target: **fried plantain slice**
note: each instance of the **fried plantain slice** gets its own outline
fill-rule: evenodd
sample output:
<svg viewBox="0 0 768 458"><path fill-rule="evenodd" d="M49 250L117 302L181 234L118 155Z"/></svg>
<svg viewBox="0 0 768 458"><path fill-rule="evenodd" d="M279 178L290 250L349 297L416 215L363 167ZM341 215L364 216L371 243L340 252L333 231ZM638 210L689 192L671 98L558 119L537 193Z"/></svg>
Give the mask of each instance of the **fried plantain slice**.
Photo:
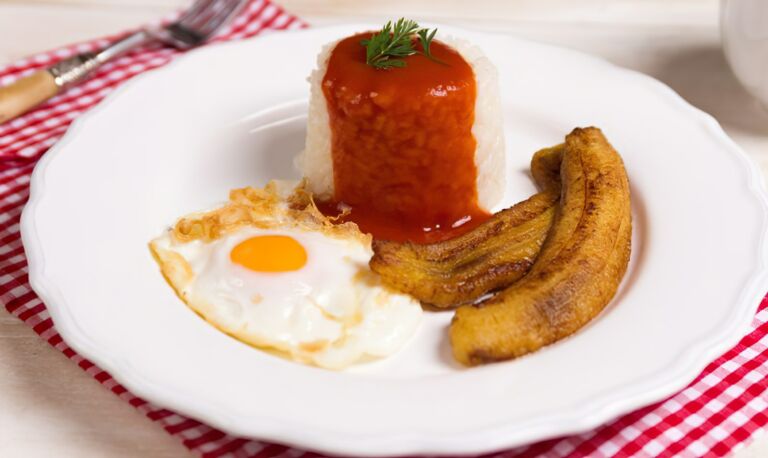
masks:
<svg viewBox="0 0 768 458"><path fill-rule="evenodd" d="M626 270L630 253L631 233L630 195L627 177L621 158L597 128L576 129L567 136L561 170L563 193L553 226L531 270L524 278L484 302L458 308L449 330L454 357L466 366L510 359L532 352L574 333L597 315L612 298Z"/></svg>
<svg viewBox="0 0 768 458"><path fill-rule="evenodd" d="M475 301L486 293L508 285L525 275L532 265L551 226L560 192L559 170L563 149L562 145L536 152L531 167L537 184L543 191L526 200L496 214L490 219L468 233L456 238L441 242L424 245L377 240L373 242L374 255L370 262L371 269L382 277L384 284L396 290L407 293L425 303L441 308L447 308Z"/></svg>
<svg viewBox="0 0 768 458"><path fill-rule="evenodd" d="M555 146L539 150L533 155L530 166L533 178L538 187L542 190L556 190L559 194L561 186L560 168L565 148L565 144L560 144Z"/></svg>

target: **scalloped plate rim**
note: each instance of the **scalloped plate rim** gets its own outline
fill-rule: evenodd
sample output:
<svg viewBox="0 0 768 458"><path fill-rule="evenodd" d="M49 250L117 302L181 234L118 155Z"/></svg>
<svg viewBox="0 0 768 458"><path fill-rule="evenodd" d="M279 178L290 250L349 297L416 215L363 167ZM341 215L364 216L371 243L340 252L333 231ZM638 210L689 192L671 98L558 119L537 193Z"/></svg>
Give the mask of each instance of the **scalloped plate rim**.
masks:
<svg viewBox="0 0 768 458"><path fill-rule="evenodd" d="M735 305L731 319L721 327L720 333L701 340L680 355L675 373L665 368L639 382L603 396L599 401L591 400L569 411L538 419L521 427L519 423L467 432L458 437L446 438L439 434L407 433L396 437L371 434L341 437L331 429L324 431L308 430L298 421L265 417L256 411L248 421L261 423L259 428L242 428L238 420L225 412L212 412L210 406L197 405L192 399L177 399L170 388L163 390L146 380L118 355L104 354L68 313L66 301L52 283L46 279L44 254L40 250L34 217L38 204L45 194L45 173L48 166L87 125L89 121L145 78L151 78L161 72L172 72L183 62L224 47L247 46L247 41L221 43L192 51L159 68L133 78L111 93L95 107L75 120L62 138L40 159L32 175L30 196L21 216L21 234L29 266L29 279L31 286L48 308L58 331L71 347L109 373L135 395L188 416L193 417L232 434L287 444L328 453L348 455L383 456L407 454L465 454L490 452L562 435L587 431L622 414L661 399L683 388L695 378L711 360L737 343L749 325L765 292L762 284L768 281L766 262L768 258L768 199L761 172L743 151L731 140L712 116L692 106L670 88L652 77L613 64L601 58L565 48L527 41L510 36L467 30L473 34L496 35L505 39L542 47L579 57L608 71L637 79L639 83L647 85L706 126L707 133L740 162L749 180L749 188L762 207L762 235L758 252L762 254L752 276ZM367 25L344 25L309 29L292 33L311 34L319 30L361 28ZM258 40L279 39L279 33L254 38Z"/></svg>

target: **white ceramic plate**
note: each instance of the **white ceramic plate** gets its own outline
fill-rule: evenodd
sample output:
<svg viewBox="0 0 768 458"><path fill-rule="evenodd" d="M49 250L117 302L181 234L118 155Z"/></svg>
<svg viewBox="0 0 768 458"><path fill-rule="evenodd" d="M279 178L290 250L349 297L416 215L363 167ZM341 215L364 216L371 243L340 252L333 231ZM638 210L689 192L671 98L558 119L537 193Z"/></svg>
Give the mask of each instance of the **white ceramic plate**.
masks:
<svg viewBox="0 0 768 458"><path fill-rule="evenodd" d="M291 160L303 145L308 76L320 44L368 27L347 26L281 34L198 50L164 68L134 79L77 122L36 168L22 227L33 287L48 306L60 333L73 348L106 370L137 395L230 432L332 453L356 455L484 452L587 429L676 391L696 376L710 360L736 342L748 324L766 287L766 202L758 173L712 118L690 106L660 82L579 53L496 35L451 31L480 45L500 69L507 140L509 185L505 206L535 192L526 172L531 154L540 147L556 144L575 126L599 125L625 159L632 186L635 229L631 265L619 293L605 312L573 337L519 360L464 371L452 362L445 336L451 313L428 313L419 334L409 346L392 358L344 372L332 372L296 364L253 349L213 329L179 301L159 273L146 244L179 216L223 201L231 188L264 184L269 178L296 178Z"/></svg>

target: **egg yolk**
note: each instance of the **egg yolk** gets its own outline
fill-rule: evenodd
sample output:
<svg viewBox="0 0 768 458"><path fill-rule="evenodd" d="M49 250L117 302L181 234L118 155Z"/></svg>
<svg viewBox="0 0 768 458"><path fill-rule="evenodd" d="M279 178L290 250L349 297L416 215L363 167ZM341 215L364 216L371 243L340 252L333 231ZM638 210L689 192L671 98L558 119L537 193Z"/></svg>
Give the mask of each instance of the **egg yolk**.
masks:
<svg viewBox="0 0 768 458"><path fill-rule="evenodd" d="M283 272L299 270L307 263L307 253L303 246L293 238L285 235L266 235L252 237L243 241L234 247L230 254L230 259L234 263L256 272Z"/></svg>

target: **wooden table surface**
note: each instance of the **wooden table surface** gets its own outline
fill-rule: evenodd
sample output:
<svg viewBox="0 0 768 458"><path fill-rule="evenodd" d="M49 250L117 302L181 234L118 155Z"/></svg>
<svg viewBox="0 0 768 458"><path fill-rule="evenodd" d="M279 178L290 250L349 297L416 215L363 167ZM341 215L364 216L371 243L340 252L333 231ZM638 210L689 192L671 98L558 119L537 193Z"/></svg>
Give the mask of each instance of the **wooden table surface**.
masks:
<svg viewBox="0 0 768 458"><path fill-rule="evenodd" d="M768 115L748 96L733 77L722 55L718 26L718 0L472 0L390 0L386 2L362 2L358 0L277 0L285 7L315 25L361 20L379 22L383 19L401 16L505 33L583 50L606 58L618 64L648 73L669 85L690 102L715 116L739 145L768 173ZM190 455L180 443L103 387L39 338L30 329L0 308L0 456L5 457L105 457L180 457ZM110 33L147 22L187 4L181 0L0 0L0 64L49 48ZM739 458L768 457L768 438L764 436L735 454Z"/></svg>

